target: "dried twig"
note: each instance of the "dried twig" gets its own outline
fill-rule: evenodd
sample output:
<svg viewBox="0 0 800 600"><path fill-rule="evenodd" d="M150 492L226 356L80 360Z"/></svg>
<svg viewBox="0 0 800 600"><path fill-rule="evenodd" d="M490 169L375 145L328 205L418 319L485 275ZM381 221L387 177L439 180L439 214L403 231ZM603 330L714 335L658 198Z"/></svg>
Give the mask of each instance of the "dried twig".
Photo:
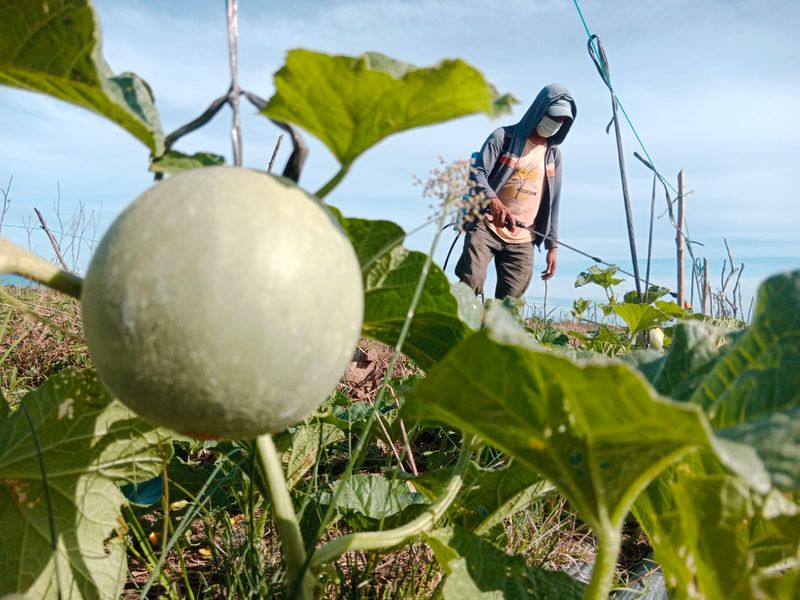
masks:
<svg viewBox="0 0 800 600"><path fill-rule="evenodd" d="M49 229L42 214L39 209L34 207L34 210L41 224L42 229L45 231L52 245L58 259L65 271L70 271L70 270L61 252L58 244L55 238Z"/></svg>
<svg viewBox="0 0 800 600"><path fill-rule="evenodd" d="M276 145L271 158L268 164L267 173L271 173L273 168L274 163L281 145L284 138L284 134L280 134L277 141Z"/></svg>

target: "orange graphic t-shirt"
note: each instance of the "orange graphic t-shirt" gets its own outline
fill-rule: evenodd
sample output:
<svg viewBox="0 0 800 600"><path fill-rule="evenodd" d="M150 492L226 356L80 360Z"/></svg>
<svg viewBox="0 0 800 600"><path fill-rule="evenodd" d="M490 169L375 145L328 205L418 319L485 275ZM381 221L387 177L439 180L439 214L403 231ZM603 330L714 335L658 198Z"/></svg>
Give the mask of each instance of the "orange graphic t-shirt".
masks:
<svg viewBox="0 0 800 600"><path fill-rule="evenodd" d="M528 139L514 172L508 181L498 192L498 198L509 210L517 222L525 226L517 226L512 234L507 227L496 227L491 222L491 216L487 217L490 229L506 242L515 243L531 242L533 238L531 231L526 228L532 226L540 205L544 179L544 162L547 149L547 142L543 138L535 142Z"/></svg>

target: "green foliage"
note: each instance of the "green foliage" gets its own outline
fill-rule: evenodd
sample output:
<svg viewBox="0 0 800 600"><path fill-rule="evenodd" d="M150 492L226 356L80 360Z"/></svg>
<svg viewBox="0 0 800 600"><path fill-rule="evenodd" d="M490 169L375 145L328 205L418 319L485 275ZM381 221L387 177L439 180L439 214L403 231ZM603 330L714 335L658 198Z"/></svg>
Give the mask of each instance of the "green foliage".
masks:
<svg viewBox="0 0 800 600"><path fill-rule="evenodd" d="M790 410L800 406L800 270L768 278L759 288L756 310L752 324L736 341L695 392L689 400L705 408L714 427L726 427L753 420L768 414Z"/></svg>
<svg viewBox="0 0 800 600"><path fill-rule="evenodd" d="M721 355L729 349L724 332L714 327L698 321L683 321L675 328L673 340L669 353L659 358L656 365L656 371L652 381L658 392L678 400L688 400L702 381L714 367Z"/></svg>
<svg viewBox="0 0 800 600"><path fill-rule="evenodd" d="M157 158L151 159L149 171L157 173L173 174L182 171L191 169L224 164L224 157L220 155L208 152L200 152L189 155L173 150L167 150L165 153Z"/></svg>
<svg viewBox="0 0 800 600"><path fill-rule="evenodd" d="M328 505L332 496L340 486L344 488L339 494L336 507L346 522L356 530L372 530L396 526L410 520L419 514L430 502L420 493L411 491L406 482L398 479L389 479L381 475L356 474L346 480L335 483L331 494L324 494L320 500L321 505Z"/></svg>
<svg viewBox="0 0 800 600"><path fill-rule="evenodd" d="M119 124L148 146L152 153L157 156L163 152L163 135L152 92L146 82L133 73L127 72L115 75L102 56L100 27L90 0L54 0L39 2L20 2L16 0L0 0L0 84L43 93L91 110Z"/></svg>
<svg viewBox="0 0 800 600"><path fill-rule="evenodd" d="M401 244L405 234L399 226L391 222L342 217L334 208L335 213L354 246L362 269L365 299L364 318L362 330L363 335L393 346L396 342L404 322L425 261L425 254L405 249ZM403 350L412 359L423 369L430 367L470 332L470 327L459 317L465 310L474 315L476 310L465 302L474 302L474 298L467 300L462 292L455 298L446 277L438 267L431 265ZM473 315L470 319L475 324L477 319Z"/></svg>
<svg viewBox="0 0 800 600"><path fill-rule="evenodd" d="M424 536L447 575L442 594L445 600L525 600L533 598L544 600L576 600L584 597L585 585L565 574L528 566L523 556L508 556L485 540L458 527L432 531Z"/></svg>
<svg viewBox="0 0 800 600"><path fill-rule="evenodd" d="M126 567L125 548L120 529L120 507L126 502L117 485L118 481L145 481L159 474L171 453L171 442L165 433L144 423L118 402L111 399L92 371L66 371L49 379L43 387L25 396L24 405L0 421L0 547L5 548L0 567L0 593L23 592L30 597L55 598L59 593L66 598L117 598L120 594ZM53 550L49 523L51 518L58 546ZM27 419L26 408L30 413L32 424Z"/></svg>
<svg viewBox="0 0 800 600"><path fill-rule="evenodd" d="M584 314L589 308L591 305L591 301L587 299L583 298L579 298L574 301L571 311L571 314L577 319L583 318Z"/></svg>
<svg viewBox="0 0 800 600"><path fill-rule="evenodd" d="M635 512L654 545L657 560L664 570L672 598L758 598L759 578L771 568L795 556L800 548L800 514L797 507L778 494L762 497L748 489L742 480L722 474L711 458L694 455L662 476L636 501Z"/></svg>
<svg viewBox="0 0 800 600"><path fill-rule="evenodd" d="M479 112L494 116L508 113L513 100L509 95L500 96L477 70L460 60L447 60L432 68L419 68L374 52L355 57L333 56L298 48L289 52L285 65L275 75L276 92L262 112L271 118L296 124L313 134L326 145L345 169L363 152L391 134L405 130Z"/></svg>
<svg viewBox="0 0 800 600"><path fill-rule="evenodd" d="M625 280L614 276L619 269L614 265L604 268L594 265L585 271L580 273L576 279L575 283L575 287L581 287L590 284L595 284L601 287L605 290L609 290L613 286L621 283Z"/></svg>
<svg viewBox="0 0 800 600"><path fill-rule="evenodd" d="M634 337L639 333L645 331L654 327L658 327L671 320L671 317L660 310L648 304L624 303L613 305L612 311L616 314L625 322L629 329L629 336Z"/></svg>
<svg viewBox="0 0 800 600"><path fill-rule="evenodd" d="M480 534L485 534L505 519L526 508L533 502L552 491L552 486L528 467L516 461L502 469L490 470L480 468L474 462L469 465L464 475L464 483L448 514L450 522ZM426 472L413 480L414 486L432 501L438 497L452 475L453 470L449 468Z"/></svg>
<svg viewBox="0 0 800 600"><path fill-rule="evenodd" d="M315 422L297 426L291 434L283 434L276 442L277 449L282 452L282 460L285 465L287 482L290 487L294 487L297 483L312 467L317 460L320 449L344 439L345 435L341 429L335 425L327 423Z"/></svg>
<svg viewBox="0 0 800 600"><path fill-rule="evenodd" d="M660 298L668 294L671 291L667 288L655 285L651 285L647 293L645 293L641 303L648 304L653 304ZM623 297L623 302L628 303L639 303L639 297L635 289L631 291L626 292Z"/></svg>

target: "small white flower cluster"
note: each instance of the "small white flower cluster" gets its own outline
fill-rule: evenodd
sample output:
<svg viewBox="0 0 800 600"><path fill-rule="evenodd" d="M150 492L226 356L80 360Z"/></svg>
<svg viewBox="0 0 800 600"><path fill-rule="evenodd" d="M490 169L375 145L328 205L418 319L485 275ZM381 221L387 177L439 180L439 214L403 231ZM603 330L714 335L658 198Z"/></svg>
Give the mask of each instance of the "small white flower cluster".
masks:
<svg viewBox="0 0 800 600"><path fill-rule="evenodd" d="M461 159L448 163L441 157L439 157L440 166L431 170L427 181L423 181L414 174L413 179L414 184L423 187L422 197L432 198L439 201L428 205L434 212L433 219L440 215L442 211L451 212L455 227L462 231L465 226L480 218L484 204L484 193L474 193L475 181L470 175L475 174L474 159L469 161Z"/></svg>

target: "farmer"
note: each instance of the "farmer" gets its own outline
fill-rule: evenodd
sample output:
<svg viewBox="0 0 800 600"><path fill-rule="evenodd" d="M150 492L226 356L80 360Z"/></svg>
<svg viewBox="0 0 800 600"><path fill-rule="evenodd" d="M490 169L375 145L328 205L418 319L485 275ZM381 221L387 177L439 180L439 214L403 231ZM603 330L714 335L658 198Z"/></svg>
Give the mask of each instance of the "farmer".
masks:
<svg viewBox="0 0 800 600"><path fill-rule="evenodd" d="M483 218L468 225L462 254L455 268L457 277L472 288L476 294L482 294L489 262L494 258L497 277L495 297L501 299L506 297L521 298L529 285L533 270L533 245L539 247L543 241L547 251L545 268L541 274L542 280L549 280L555 273L557 261L558 214L561 184L561 155L559 146L569 131L576 115L576 105L568 90L562 85L554 83L543 88L520 121L515 125L498 128L485 141L480 152L475 153L470 177L473 195L482 198L486 213Z"/></svg>

